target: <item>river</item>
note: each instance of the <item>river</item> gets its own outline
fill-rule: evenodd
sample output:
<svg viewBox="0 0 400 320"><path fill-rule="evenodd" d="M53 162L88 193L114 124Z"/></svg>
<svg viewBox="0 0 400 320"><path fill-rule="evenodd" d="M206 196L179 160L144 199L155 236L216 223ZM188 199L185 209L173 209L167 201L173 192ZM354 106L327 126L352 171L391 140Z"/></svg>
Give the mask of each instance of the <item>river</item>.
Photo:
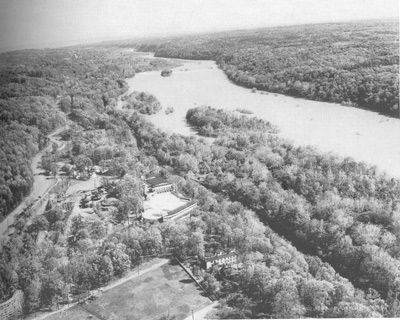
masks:
<svg viewBox="0 0 400 320"><path fill-rule="evenodd" d="M250 110L258 117L268 121L279 127L281 136L290 140L296 145L311 145L324 152L331 152L344 157L349 156L358 161L363 161L376 166L390 176L400 178L400 119L391 118L371 111L329 103L294 98L282 95L263 92L252 93L250 89L243 88L232 83L213 61L195 61L181 60L182 66L174 68L171 77L161 77L160 72L156 71L140 73L127 80L129 87L129 92L136 91L144 91L154 94L162 104L163 108L158 114L146 117L154 124L167 132L191 135L196 134L186 123L185 116L188 109L196 106L205 105L233 111L238 108L244 108ZM174 107L174 113L166 115L164 111L169 106Z"/></svg>

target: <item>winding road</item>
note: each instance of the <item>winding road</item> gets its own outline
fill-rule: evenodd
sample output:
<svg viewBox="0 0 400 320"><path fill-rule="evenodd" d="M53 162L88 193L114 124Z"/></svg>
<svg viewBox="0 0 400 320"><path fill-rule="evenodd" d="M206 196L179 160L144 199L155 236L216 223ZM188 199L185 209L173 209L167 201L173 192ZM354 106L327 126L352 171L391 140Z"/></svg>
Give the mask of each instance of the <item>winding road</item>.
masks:
<svg viewBox="0 0 400 320"><path fill-rule="evenodd" d="M29 202L41 197L57 182L57 178L49 177L44 175L44 170L41 169L39 165L41 160L42 155L47 151L51 149L52 143L56 143L60 147L61 143L56 137L61 131L65 130L69 126L63 126L48 136L50 140L49 145L44 149L36 154L33 158L31 164L31 169L34 176L34 181L31 192L28 196L24 198L22 202L11 212L8 215L0 224L0 244L4 243L4 242L8 237L10 227L14 222L14 217L22 212L23 210Z"/></svg>

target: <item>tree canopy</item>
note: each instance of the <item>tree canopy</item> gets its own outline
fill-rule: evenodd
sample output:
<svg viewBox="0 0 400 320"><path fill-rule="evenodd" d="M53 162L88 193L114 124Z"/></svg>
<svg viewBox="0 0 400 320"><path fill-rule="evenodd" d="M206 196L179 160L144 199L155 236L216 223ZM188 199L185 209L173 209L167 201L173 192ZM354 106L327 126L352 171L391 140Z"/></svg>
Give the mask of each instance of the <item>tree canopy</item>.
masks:
<svg viewBox="0 0 400 320"><path fill-rule="evenodd" d="M399 59L399 31L398 21L371 21L268 28L247 31L232 31L207 35L187 36L131 43L140 50L155 52L155 56L189 59L214 59L220 68L225 72L229 79L240 85L250 88L285 94L309 99L339 103L351 106L357 106L399 117L399 81L398 77Z"/></svg>

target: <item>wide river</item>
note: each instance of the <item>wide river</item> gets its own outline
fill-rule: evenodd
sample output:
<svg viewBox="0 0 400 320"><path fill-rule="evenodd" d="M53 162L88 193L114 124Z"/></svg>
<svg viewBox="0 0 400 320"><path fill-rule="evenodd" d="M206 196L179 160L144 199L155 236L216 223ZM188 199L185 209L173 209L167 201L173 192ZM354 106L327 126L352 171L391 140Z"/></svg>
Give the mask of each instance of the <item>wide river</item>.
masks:
<svg viewBox="0 0 400 320"><path fill-rule="evenodd" d="M290 140L296 145L311 145L324 152L332 152L344 157L349 156L359 161L363 161L375 165L390 176L400 178L400 119L395 119L365 110L328 103L299 99L282 95L262 92L252 93L250 89L243 88L232 83L213 61L193 61L181 60L182 66L173 69L171 77L161 77L159 72L147 72L136 74L134 78L127 79L129 86L129 92L136 91L144 91L154 94L162 104L163 108L159 113L148 117L150 121L165 131L188 135L196 134L187 124L185 118L186 113L189 108L204 105L233 111L237 108L244 108L252 111L257 117L267 120L279 127L281 136ZM164 111L169 106L174 107L174 113L166 115Z"/></svg>

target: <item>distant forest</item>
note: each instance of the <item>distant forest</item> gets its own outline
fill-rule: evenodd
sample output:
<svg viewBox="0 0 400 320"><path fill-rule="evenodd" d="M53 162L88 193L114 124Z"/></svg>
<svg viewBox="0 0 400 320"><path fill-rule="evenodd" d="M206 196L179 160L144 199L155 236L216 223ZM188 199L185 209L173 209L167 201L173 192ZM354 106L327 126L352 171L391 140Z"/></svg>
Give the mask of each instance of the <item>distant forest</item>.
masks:
<svg viewBox="0 0 400 320"><path fill-rule="evenodd" d="M332 102L350 106L356 106L399 117L399 26L397 21L369 21L364 22L325 24L271 28L247 31L226 32L208 35L177 37L166 40L162 39L133 44L141 51L152 51L159 57L215 60L219 66L233 82L242 86L314 100Z"/></svg>

